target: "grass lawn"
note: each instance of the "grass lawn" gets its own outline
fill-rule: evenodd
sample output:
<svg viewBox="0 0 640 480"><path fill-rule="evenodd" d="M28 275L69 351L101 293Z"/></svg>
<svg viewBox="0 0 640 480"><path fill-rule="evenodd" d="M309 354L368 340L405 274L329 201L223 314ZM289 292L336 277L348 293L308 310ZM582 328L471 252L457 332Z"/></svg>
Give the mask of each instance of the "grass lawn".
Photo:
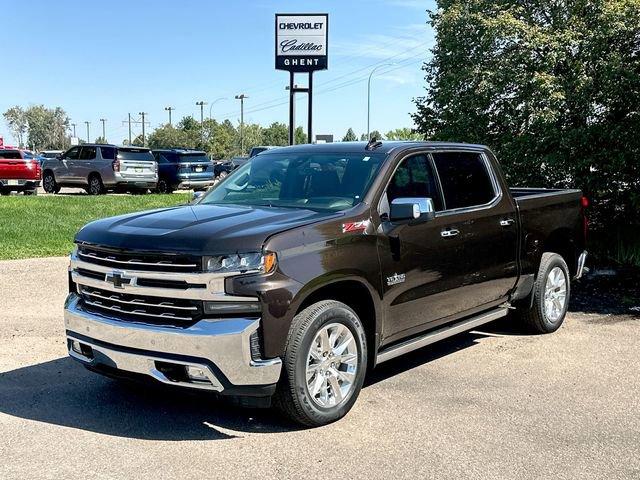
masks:
<svg viewBox="0 0 640 480"><path fill-rule="evenodd" d="M0 197L0 259L12 259L68 255L71 251L73 238L77 231L85 224L96 219L132 212L186 203L191 198L188 193L165 195L137 195L133 196L117 195L90 196L86 195L62 196L26 196L20 195Z"/></svg>

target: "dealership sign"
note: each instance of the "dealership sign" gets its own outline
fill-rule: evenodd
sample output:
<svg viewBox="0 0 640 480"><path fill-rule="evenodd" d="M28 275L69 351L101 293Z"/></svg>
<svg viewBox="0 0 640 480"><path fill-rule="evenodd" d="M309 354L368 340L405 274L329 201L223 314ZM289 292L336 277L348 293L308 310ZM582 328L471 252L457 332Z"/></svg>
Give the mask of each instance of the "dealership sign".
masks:
<svg viewBox="0 0 640 480"><path fill-rule="evenodd" d="M275 47L276 51L275 62L275 68L292 72L309 72L327 69L328 63L327 57L328 43L328 14L275 14Z"/></svg>

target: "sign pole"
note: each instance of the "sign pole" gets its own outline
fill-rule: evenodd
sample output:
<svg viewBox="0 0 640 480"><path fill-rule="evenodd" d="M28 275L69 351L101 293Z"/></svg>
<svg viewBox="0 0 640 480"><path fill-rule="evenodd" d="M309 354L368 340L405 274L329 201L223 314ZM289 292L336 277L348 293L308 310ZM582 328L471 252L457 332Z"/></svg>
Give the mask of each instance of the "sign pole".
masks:
<svg viewBox="0 0 640 480"><path fill-rule="evenodd" d="M294 79L295 73L292 71L290 71L289 100L289 145L295 145L295 98Z"/></svg>
<svg viewBox="0 0 640 480"><path fill-rule="evenodd" d="M313 87L312 83L313 77L313 71L309 71L308 95L308 138L307 140L309 144L313 143L312 130L313 132L312 125L312 117L313 91Z"/></svg>

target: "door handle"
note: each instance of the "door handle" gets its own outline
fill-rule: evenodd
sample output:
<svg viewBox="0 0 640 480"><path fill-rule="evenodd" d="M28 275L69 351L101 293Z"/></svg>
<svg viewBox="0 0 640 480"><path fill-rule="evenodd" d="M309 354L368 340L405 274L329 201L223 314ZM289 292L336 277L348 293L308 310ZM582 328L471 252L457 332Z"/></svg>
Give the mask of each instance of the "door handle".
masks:
<svg viewBox="0 0 640 480"><path fill-rule="evenodd" d="M458 235L460 233L459 230L455 229L447 229L441 231L441 237L446 238L454 237Z"/></svg>
<svg viewBox="0 0 640 480"><path fill-rule="evenodd" d="M512 225L516 222L514 221L516 220L510 218L506 219L500 220L500 225L504 227L507 227Z"/></svg>

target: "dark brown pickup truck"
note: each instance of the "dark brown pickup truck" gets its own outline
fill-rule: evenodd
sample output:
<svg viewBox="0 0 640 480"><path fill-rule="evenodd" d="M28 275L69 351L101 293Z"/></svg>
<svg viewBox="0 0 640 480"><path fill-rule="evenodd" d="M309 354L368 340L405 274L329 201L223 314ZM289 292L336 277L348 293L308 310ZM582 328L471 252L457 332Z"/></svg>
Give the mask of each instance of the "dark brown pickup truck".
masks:
<svg viewBox="0 0 640 480"><path fill-rule="evenodd" d="M78 232L69 270L70 293L64 307L69 354L90 369L112 377L150 378L174 386L212 391L254 404L274 404L294 420L307 425L321 425L345 416L356 400L367 372L379 363L507 315L515 307L514 319L533 332L550 333L560 327L567 309L571 279L580 277L585 263L586 201L579 190L509 189L492 151L481 145L422 142L356 142L286 147L261 153L191 204L93 221Z"/></svg>

